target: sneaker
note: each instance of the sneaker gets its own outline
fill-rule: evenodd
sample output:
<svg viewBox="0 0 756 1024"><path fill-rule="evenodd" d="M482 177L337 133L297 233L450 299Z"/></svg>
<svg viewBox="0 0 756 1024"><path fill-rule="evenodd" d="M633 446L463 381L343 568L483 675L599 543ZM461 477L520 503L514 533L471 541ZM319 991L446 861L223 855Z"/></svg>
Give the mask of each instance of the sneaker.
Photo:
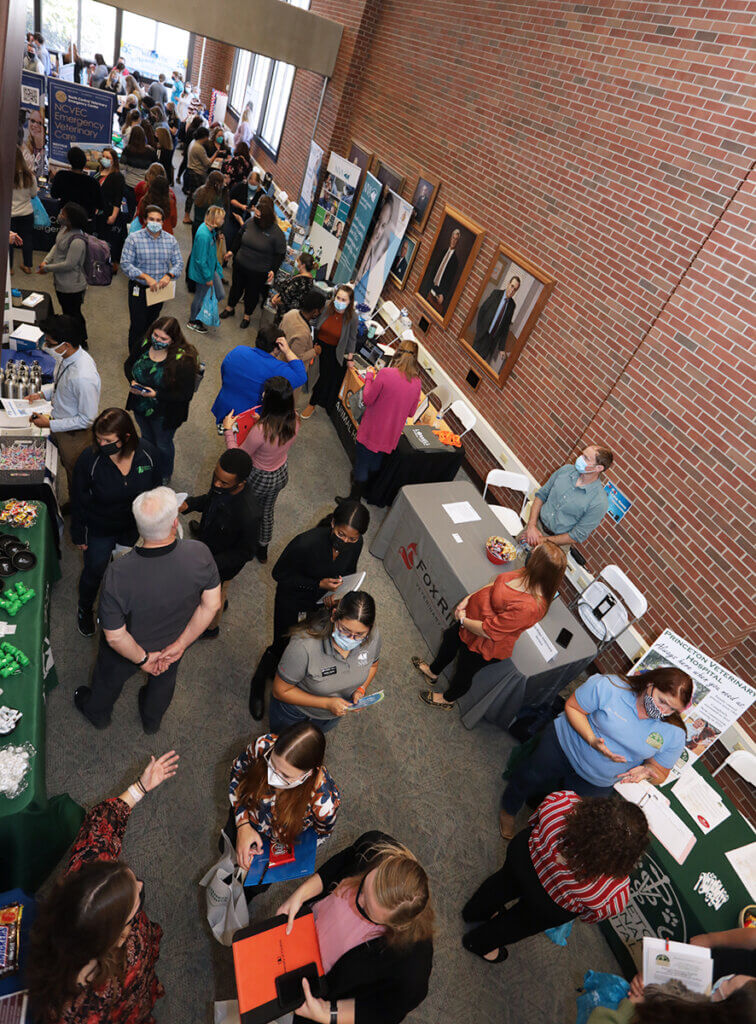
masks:
<svg viewBox="0 0 756 1024"><path fill-rule="evenodd" d="M186 326L189 329L201 334L207 334L208 330L206 326L200 321L189 321Z"/></svg>
<svg viewBox="0 0 756 1024"><path fill-rule="evenodd" d="M79 607L77 613L77 623L80 634L85 637L89 638L95 635L96 631L96 623L93 609L84 609Z"/></svg>
<svg viewBox="0 0 756 1024"><path fill-rule="evenodd" d="M86 711L86 706L92 691L90 687L85 685L77 688L74 693L73 698L74 705L87 720L92 725L96 728L102 730L108 728L110 724L110 720L98 723L89 718Z"/></svg>

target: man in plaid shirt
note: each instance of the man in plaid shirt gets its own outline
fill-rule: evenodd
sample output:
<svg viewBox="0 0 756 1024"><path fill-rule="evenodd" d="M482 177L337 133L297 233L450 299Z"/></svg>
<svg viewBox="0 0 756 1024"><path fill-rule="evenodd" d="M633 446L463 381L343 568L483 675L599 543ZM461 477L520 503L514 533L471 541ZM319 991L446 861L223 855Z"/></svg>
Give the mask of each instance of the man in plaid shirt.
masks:
<svg viewBox="0 0 756 1024"><path fill-rule="evenodd" d="M151 324L160 316L163 302L147 305L147 293L160 291L181 275L184 264L178 243L172 234L163 231L163 210L157 206L148 206L146 212L147 217L146 228L130 233L125 242L120 263L120 267L130 280L128 299L130 319L128 341L130 354L135 352L143 341Z"/></svg>

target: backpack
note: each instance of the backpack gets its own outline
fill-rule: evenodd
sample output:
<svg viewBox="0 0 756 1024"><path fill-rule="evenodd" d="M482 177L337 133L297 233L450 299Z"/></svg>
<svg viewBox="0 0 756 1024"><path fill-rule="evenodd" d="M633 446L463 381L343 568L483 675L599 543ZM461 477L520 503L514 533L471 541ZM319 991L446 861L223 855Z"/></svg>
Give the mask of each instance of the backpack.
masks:
<svg viewBox="0 0 756 1024"><path fill-rule="evenodd" d="M84 271L87 283L94 286L106 286L111 284L114 272L111 262L110 247L107 242L90 234L84 233L84 237L86 248L86 254L84 266Z"/></svg>

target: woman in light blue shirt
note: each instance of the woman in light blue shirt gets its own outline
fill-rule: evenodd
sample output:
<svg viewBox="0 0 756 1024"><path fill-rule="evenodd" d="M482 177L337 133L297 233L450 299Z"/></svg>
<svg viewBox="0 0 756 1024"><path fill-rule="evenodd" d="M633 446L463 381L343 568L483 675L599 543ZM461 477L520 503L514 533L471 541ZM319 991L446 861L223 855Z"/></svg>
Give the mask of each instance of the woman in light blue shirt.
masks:
<svg viewBox="0 0 756 1024"><path fill-rule="evenodd" d="M557 789L571 789L583 796L607 796L616 781L639 782L647 779L656 784L663 782L684 748L686 733L680 713L690 704L694 686L689 675L676 667L654 669L637 676L593 675L569 697L564 712L543 731L537 749L514 769L502 798L500 830L504 839L514 835L515 816L528 797Z"/></svg>

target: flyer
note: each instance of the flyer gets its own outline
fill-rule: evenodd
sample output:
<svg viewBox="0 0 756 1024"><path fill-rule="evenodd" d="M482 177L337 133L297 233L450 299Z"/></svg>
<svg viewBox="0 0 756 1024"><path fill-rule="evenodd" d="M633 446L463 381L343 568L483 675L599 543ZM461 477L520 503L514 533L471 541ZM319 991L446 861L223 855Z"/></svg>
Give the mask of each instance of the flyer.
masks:
<svg viewBox="0 0 756 1024"><path fill-rule="evenodd" d="M327 266L330 275L341 243L346 223L350 214L355 191L361 175L359 166L332 152L327 167L327 172L319 195L309 236L309 241L318 257L321 266Z"/></svg>

